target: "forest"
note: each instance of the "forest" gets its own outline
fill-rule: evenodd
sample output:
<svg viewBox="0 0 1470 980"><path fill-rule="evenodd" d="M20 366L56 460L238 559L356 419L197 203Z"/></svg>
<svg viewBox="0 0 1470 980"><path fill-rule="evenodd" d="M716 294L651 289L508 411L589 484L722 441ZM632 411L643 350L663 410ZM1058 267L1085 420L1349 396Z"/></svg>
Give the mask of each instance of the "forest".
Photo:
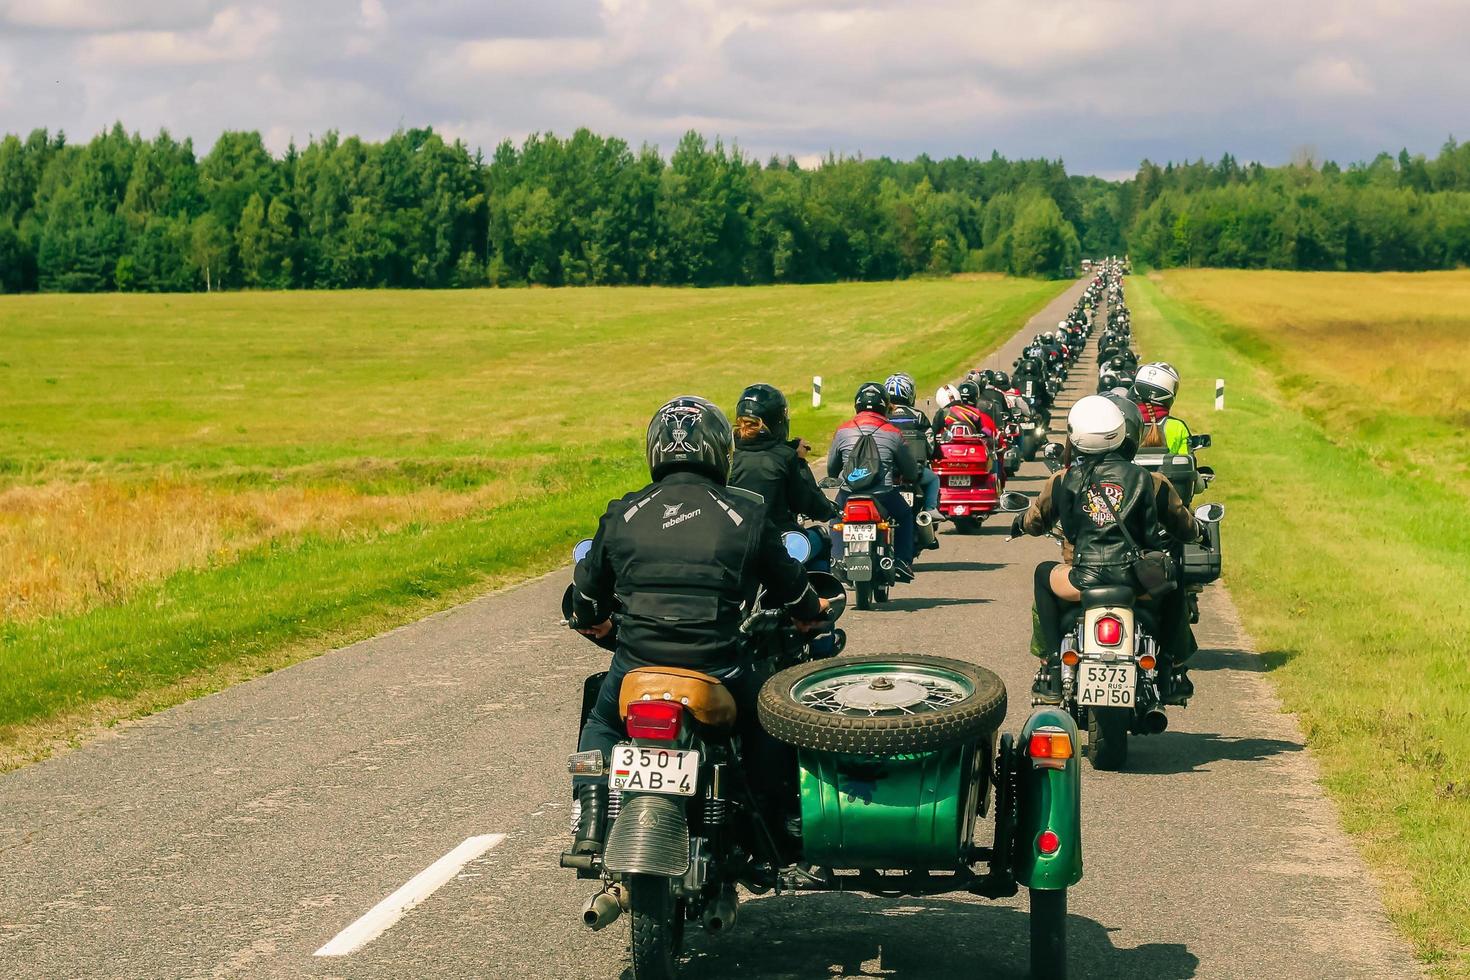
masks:
<svg viewBox="0 0 1470 980"><path fill-rule="evenodd" d="M1277 168L1234 161L1141 165L1133 179L1115 182L1067 174L1062 161L958 157L901 161L830 156L811 168L784 157L757 162L736 147L690 132L670 154L580 129L567 139L544 133L498 146L489 158L426 128L401 130L379 143L331 133L274 156L255 132L224 132L204 156L164 131L148 140L118 124L83 145L44 130L0 139L0 291L128 291L618 284L706 285L891 279L982 270L1028 276L1065 276L1081 256L1128 252L1143 267L1206 266L1368 270L1445 268L1470 263L1470 146L1448 142L1434 160L1404 153L1346 166L1304 158Z"/></svg>

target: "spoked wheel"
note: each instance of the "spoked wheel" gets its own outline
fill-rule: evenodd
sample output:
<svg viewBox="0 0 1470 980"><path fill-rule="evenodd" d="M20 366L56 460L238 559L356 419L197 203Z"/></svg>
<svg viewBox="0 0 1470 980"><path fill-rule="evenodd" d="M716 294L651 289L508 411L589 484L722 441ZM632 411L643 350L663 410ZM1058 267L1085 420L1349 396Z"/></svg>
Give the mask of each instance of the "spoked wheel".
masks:
<svg viewBox="0 0 1470 980"><path fill-rule="evenodd" d="M854 588L855 594L855 602L857 610L870 610L874 608L874 590L870 583L866 583L861 582L855 584Z"/></svg>
<svg viewBox="0 0 1470 980"><path fill-rule="evenodd" d="M1088 734L1087 757L1094 770L1112 771L1121 769L1126 764L1128 749L1128 731L1129 713L1123 710L1103 710L1089 709L1087 727Z"/></svg>
<svg viewBox="0 0 1470 980"><path fill-rule="evenodd" d="M1066 929L1067 891L1029 889L1030 947L1031 977L1035 980L1065 980L1067 973Z"/></svg>
<svg viewBox="0 0 1470 980"><path fill-rule="evenodd" d="M946 658L906 655L875 655L819 661L790 667L771 678L762 688L758 701L760 722L773 737L798 747L849 754L879 756L927 751L978 739L988 739L1004 718L1007 697L1003 683L993 672L973 664Z"/></svg>
<svg viewBox="0 0 1470 980"><path fill-rule="evenodd" d="M683 942L683 905L674 898L669 879L647 875L633 875L629 880L632 974L634 980L675 980L678 975L678 955Z"/></svg>

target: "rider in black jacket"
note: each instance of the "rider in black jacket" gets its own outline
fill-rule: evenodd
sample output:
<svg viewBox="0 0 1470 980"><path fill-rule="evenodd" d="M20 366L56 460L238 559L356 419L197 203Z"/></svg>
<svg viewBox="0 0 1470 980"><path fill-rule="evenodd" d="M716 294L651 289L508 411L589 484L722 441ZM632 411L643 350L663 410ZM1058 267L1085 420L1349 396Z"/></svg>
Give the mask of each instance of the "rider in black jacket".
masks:
<svg viewBox="0 0 1470 980"><path fill-rule="evenodd" d="M765 500L768 519L781 531L800 529L798 517L802 515L823 522L837 518L838 511L817 485L811 469L799 453L796 440L789 439L789 408L786 398L777 388L767 384L754 384L744 389L737 404L735 443L728 484L761 495Z"/></svg>
<svg viewBox="0 0 1470 980"><path fill-rule="evenodd" d="M612 613L620 610L615 654L579 740L579 751L597 749L606 754L624 735L618 697L626 672L647 664L691 668L719 677L739 704L740 730L750 743L761 738L755 710L757 687L739 641L738 626L759 585L764 585L770 598L786 605L799 627L815 625L827 605L812 588L803 567L788 555L757 494L726 486L733 440L730 424L717 407L702 398L682 395L663 406L649 424L645 446L654 483L609 504L587 555L575 568L572 626L599 639L613 631ZM579 780L577 790L581 807L574 851L600 851L605 829L607 784Z"/></svg>

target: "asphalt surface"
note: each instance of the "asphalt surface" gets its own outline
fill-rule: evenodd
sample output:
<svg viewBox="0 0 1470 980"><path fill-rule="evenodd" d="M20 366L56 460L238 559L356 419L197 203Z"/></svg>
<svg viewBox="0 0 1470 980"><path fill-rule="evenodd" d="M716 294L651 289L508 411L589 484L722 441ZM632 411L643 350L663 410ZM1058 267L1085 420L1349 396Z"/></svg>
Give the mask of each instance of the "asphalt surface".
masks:
<svg viewBox="0 0 1470 980"><path fill-rule="evenodd" d="M564 571L129 725L58 758L0 777L0 975L11 977L620 977L627 966L625 921L594 935L580 925L577 912L592 889L555 865L567 838L566 753L574 746L581 678L604 665L605 654L557 625ZM1073 977L1416 977L1420 971L1384 915L1378 891L1338 825L1293 718L1281 712L1222 586L1205 593L1193 705L1172 711L1169 733L1134 741L1126 773L1083 772L1085 879L1071 892L1070 943ZM1027 902L808 895L747 900L736 931L719 940L692 933L690 975L702 978L1024 976L1027 968ZM919 578L879 611L847 613L848 651L933 653L974 660L1000 673L1011 691L1010 731L1028 712L1030 570L1057 552L1043 539L1004 542L1008 521L999 519L977 536L942 535L942 549L921 561ZM376 938L348 956L318 957L313 952L464 840L489 833L506 836ZM1037 316L1024 334L1054 325L1080 292L1079 284ZM1044 470L1030 463L1012 489L1034 489ZM984 361L1009 368L1022 337Z"/></svg>

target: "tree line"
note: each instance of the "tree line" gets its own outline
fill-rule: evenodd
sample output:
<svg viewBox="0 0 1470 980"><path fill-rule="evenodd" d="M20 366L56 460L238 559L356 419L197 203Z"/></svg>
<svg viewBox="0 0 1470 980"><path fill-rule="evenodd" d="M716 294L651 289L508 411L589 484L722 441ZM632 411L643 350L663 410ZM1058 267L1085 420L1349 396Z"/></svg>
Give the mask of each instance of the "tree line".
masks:
<svg viewBox="0 0 1470 980"><path fill-rule="evenodd" d="M756 162L737 148L690 132L669 155L585 130L502 143L489 158L424 128L403 130L378 143L330 133L276 156L255 132L225 132L204 157L163 131L149 140L118 125L81 145L44 130L0 139L0 291L180 291L209 289L624 284L702 285L884 279L975 270L1056 277L1076 266L1079 256L1129 252L1139 264L1335 269L1428 269L1470 263L1470 144L1448 143L1434 160L1403 153L1345 167L1304 158L1277 169L1234 161L1142 165L1134 178L1119 182L1067 174L1061 161L957 157L903 161L830 157L809 168L785 157Z"/></svg>
<svg viewBox="0 0 1470 980"><path fill-rule="evenodd" d="M203 157L165 131L148 140L117 126L82 145L45 131L0 139L0 291L168 291L247 288L451 287L484 285L685 284L699 285L877 279L985 268L1025 275L1057 275L1077 262L1080 209L1060 161L985 159L891 161L831 158L811 170L779 157L761 165L736 149L690 132L669 156L581 129L566 139L546 134L499 146L489 159L428 129L402 130L377 143L331 133L274 157L256 132L226 132Z"/></svg>

